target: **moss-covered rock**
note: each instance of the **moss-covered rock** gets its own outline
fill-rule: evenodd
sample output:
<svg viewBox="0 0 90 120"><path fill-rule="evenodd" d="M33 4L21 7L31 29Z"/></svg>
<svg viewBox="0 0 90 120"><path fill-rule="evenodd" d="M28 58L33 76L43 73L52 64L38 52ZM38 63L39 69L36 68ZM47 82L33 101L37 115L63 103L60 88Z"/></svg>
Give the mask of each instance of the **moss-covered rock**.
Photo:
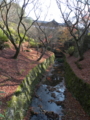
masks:
<svg viewBox="0 0 90 120"><path fill-rule="evenodd" d="M85 111L87 111L85 112L89 114L87 115L90 115L90 84L85 83L84 80L81 79L77 77L73 71L72 70L70 66L66 61L65 59L65 76L66 86L69 90L80 103Z"/></svg>

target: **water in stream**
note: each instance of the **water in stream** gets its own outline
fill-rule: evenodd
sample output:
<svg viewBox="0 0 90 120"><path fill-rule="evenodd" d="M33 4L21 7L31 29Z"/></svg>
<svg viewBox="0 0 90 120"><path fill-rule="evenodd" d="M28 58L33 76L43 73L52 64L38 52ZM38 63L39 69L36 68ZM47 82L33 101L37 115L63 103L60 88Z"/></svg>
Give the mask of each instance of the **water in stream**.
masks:
<svg viewBox="0 0 90 120"><path fill-rule="evenodd" d="M31 118L29 119L32 120L61 120L62 116L64 115L63 110L63 106L62 102L64 101L65 97L64 93L65 91L65 86L63 74L64 70L63 69L63 63L58 62L57 59L56 59L54 64L52 68L49 72L46 78L46 79L40 86L36 91L32 101L31 106L33 109L33 114Z"/></svg>

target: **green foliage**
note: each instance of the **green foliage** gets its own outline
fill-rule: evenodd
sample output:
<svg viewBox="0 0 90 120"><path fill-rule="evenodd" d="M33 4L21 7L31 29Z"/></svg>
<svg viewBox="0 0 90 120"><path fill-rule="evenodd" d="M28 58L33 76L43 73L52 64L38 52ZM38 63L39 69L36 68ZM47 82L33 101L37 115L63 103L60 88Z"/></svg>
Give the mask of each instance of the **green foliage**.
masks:
<svg viewBox="0 0 90 120"><path fill-rule="evenodd" d="M70 56L72 56L74 52L74 46L70 46L72 47L69 47L67 51Z"/></svg>
<svg viewBox="0 0 90 120"><path fill-rule="evenodd" d="M25 36L25 38L23 33L20 33L20 37L19 36L17 32L17 31L14 30L13 27L10 27L9 29L11 33L15 40L15 43L18 44L19 44L20 39L21 36L22 40L24 36L24 40L22 41L28 41L29 37L28 39L28 36Z"/></svg>
<svg viewBox="0 0 90 120"><path fill-rule="evenodd" d="M14 27L9 27L10 32L14 39L15 38L16 40L17 36L17 31L16 33L15 29L12 28ZM9 34L9 31L6 32Z"/></svg>
<svg viewBox="0 0 90 120"><path fill-rule="evenodd" d="M6 93L4 91L0 91L0 93Z"/></svg>
<svg viewBox="0 0 90 120"><path fill-rule="evenodd" d="M88 36L90 36L90 33L88 33Z"/></svg>
<svg viewBox="0 0 90 120"><path fill-rule="evenodd" d="M36 47L40 44L32 38L30 38L29 41L30 47Z"/></svg>
<svg viewBox="0 0 90 120"><path fill-rule="evenodd" d="M25 36L24 41L28 41L29 37L28 39L28 36L25 35ZM20 33L21 39L22 37L23 39L24 35L23 33Z"/></svg>
<svg viewBox="0 0 90 120"><path fill-rule="evenodd" d="M0 118L5 118L5 116L4 115L0 113ZM0 91L0 93L6 93L4 91ZM0 106L2 104L1 100L0 102Z"/></svg>
<svg viewBox="0 0 90 120"><path fill-rule="evenodd" d="M15 28L15 26L18 24L11 22L9 22L9 26Z"/></svg>
<svg viewBox="0 0 90 120"><path fill-rule="evenodd" d="M8 41L8 39L6 35L5 35L1 29L0 30L0 43L3 44L3 43Z"/></svg>
<svg viewBox="0 0 90 120"><path fill-rule="evenodd" d="M0 118L4 118L6 117L2 114L0 114Z"/></svg>
<svg viewBox="0 0 90 120"><path fill-rule="evenodd" d="M5 24L1 21L0 20L0 25L4 25Z"/></svg>
<svg viewBox="0 0 90 120"><path fill-rule="evenodd" d="M33 42L36 41L32 38L31 37L29 41Z"/></svg>
<svg viewBox="0 0 90 120"><path fill-rule="evenodd" d="M33 42L30 42L30 46L33 47L37 47L37 43Z"/></svg>
<svg viewBox="0 0 90 120"><path fill-rule="evenodd" d="M5 35L1 29L0 30L0 49L1 51L4 47L4 42L7 42L8 40L7 36Z"/></svg>
<svg viewBox="0 0 90 120"><path fill-rule="evenodd" d="M25 38L23 33L20 33L20 38L18 34L17 32L16 36L15 40L16 38L16 43L19 44L20 39L21 36L22 40L24 36L24 38L23 42L26 41L28 41L29 37L28 39L28 36L25 36Z"/></svg>

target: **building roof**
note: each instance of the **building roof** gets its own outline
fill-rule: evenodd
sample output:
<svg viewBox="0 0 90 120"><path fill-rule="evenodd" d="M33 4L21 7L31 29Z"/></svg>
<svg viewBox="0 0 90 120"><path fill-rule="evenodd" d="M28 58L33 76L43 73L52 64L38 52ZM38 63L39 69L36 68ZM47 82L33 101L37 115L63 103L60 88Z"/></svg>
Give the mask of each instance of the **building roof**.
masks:
<svg viewBox="0 0 90 120"><path fill-rule="evenodd" d="M59 23L54 20L50 21L35 21L38 23L42 25L50 25L51 24L57 26L65 26L65 23Z"/></svg>

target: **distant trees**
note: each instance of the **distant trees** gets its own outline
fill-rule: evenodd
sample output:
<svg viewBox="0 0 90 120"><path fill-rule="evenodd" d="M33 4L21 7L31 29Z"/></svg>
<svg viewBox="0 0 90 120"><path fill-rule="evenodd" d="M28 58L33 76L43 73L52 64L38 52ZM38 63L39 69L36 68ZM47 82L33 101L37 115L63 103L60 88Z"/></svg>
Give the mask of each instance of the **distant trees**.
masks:
<svg viewBox="0 0 90 120"><path fill-rule="evenodd" d="M63 43L71 39L72 39L72 37L67 27L63 27L61 31L59 32L59 36L58 36L61 42Z"/></svg>
<svg viewBox="0 0 90 120"><path fill-rule="evenodd" d="M83 51L82 53L83 47L84 37L86 34L89 28L90 24L90 5L88 0L82 1L84 0L71 0L73 1L69 0L62 1L60 0L56 0L58 7L59 8L64 21L67 26L68 30L73 38L75 40L78 51L80 58L79 60L82 60L83 58ZM64 6L64 10L63 8ZM87 19L86 17L87 15Z"/></svg>
<svg viewBox="0 0 90 120"><path fill-rule="evenodd" d="M36 0L32 1L34 0L22 0L22 5L20 6L19 7L18 0L11 0L8 2L5 0L3 0L2 4L1 2L0 11L0 21L1 19L0 26L0 30L1 28L5 35L6 35L13 45L16 51L13 57L11 58L15 58L13 59L17 58L18 55L20 51L20 47L22 43L25 38L26 35L28 31L31 27L33 24L33 22L31 22L31 23L27 25L25 21L27 20L27 15L26 17L25 11L28 6L28 5L33 3L34 6L34 1ZM13 36L13 32L9 25L10 25L10 21L12 23L16 23L15 26L15 28L17 32L18 40L19 38L19 42L20 43L16 44L17 37L15 37ZM22 30L23 32L23 36L21 33L21 27L24 30ZM37 0L36 1L37 3Z"/></svg>

